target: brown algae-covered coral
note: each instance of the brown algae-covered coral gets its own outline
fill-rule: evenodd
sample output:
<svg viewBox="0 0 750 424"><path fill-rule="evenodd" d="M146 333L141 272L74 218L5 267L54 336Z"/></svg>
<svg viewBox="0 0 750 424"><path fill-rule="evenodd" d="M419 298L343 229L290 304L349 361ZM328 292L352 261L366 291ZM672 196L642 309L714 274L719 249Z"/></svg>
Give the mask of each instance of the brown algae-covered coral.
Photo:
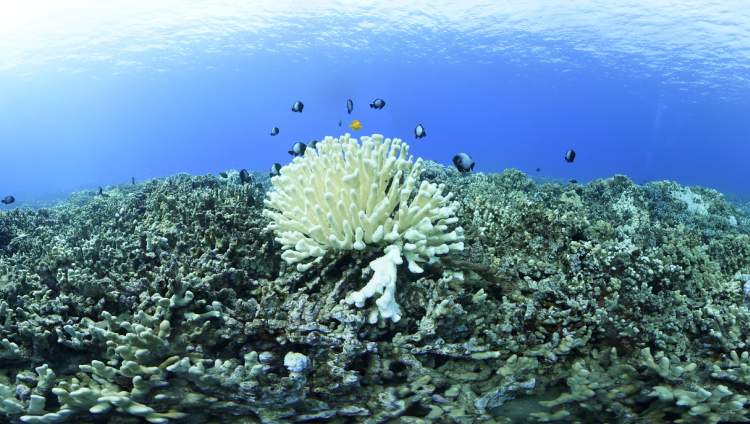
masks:
<svg viewBox="0 0 750 424"><path fill-rule="evenodd" d="M406 263L396 268L401 319L369 323L367 313L344 300L369 277L368 265L385 253L378 248L327 256L302 273L286 263L263 209L269 183L263 175L241 180L235 171L226 178L179 176L111 189L109 198L79 193L54 208L11 211L0 216L0 421L39 423L74 422L164 423L405 422L467 423L480 422L603 422L736 422L750 419L749 327L750 221L746 214L712 191L662 182L638 186L622 175L584 185L537 184L518 171L466 175L424 161L419 178L454 192L456 224L464 228L464 248L424 263L420 275L408 271ZM703 208L690 207L685 196Z"/></svg>

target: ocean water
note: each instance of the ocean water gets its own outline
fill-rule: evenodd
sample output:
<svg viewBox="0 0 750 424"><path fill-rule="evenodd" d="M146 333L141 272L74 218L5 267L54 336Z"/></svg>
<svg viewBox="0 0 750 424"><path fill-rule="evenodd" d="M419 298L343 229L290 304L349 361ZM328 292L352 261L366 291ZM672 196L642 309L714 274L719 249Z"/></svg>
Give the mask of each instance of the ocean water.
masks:
<svg viewBox="0 0 750 424"><path fill-rule="evenodd" d="M411 142L413 154L448 165L455 153L466 152L476 160L476 171L495 172L512 167L542 179L587 181L624 173L638 183L666 179L714 188L734 196L747 197L750 178L750 40L750 10L742 0L628 1L470 1L466 2L332 1L69 1L34 1L0 4L0 191L16 196L17 206L66 197L70 192L185 172L199 174L245 168L265 172L273 162L288 163L290 145L331 135L379 133ZM429 136L414 141L413 129L422 122ZM371 110L367 105L377 97L387 101L384 110ZM566 164L562 157L568 148L577 151L576 163ZM346 128L353 118L363 122L358 133ZM296 100L305 102L300 115L289 110ZM354 113L346 114L346 98L354 99ZM268 136L273 126L281 128L278 137Z"/></svg>

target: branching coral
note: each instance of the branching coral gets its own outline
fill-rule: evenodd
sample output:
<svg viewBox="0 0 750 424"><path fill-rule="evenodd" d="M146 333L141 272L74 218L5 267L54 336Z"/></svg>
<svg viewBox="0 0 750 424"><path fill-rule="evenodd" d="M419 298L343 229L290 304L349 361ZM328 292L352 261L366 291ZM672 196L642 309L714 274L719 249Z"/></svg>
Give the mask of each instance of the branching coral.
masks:
<svg viewBox="0 0 750 424"><path fill-rule="evenodd" d="M409 146L398 139L385 139L379 134L357 140L347 134L339 138L327 137L313 149L308 149L305 154L281 169L280 174L272 179L274 190L267 195L265 215L272 219L269 227L274 230L283 250L282 258L302 272L319 262L330 252L363 250L370 246L391 246L389 259L377 262L373 279L365 289L349 297L348 301L362 307L365 300L377 293L383 294L377 303L381 316L398 322L400 315L395 299L395 281L391 278L403 254L411 272L419 273L423 271L419 263L436 261L436 256L463 249L463 231L461 227L450 229L457 221L452 194L443 195L444 186L424 181L419 182L422 166L421 158L414 162L408 154ZM392 281L379 281L387 277Z"/></svg>

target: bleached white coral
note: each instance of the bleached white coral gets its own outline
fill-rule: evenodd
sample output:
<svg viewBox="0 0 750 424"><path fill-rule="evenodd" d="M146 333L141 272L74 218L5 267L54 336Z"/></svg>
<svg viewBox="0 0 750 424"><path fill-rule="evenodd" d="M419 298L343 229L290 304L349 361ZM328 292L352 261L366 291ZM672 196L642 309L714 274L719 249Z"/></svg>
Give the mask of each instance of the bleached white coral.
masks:
<svg viewBox="0 0 750 424"><path fill-rule="evenodd" d="M303 354L295 352L288 352L285 356L283 361L284 365L290 373L293 373L297 374L301 373L307 369L309 365L309 361L308 357Z"/></svg>
<svg viewBox="0 0 750 424"><path fill-rule="evenodd" d="M420 263L436 261L436 256L463 249L463 232L462 228L449 229L457 220L455 213L456 203L451 201L452 194L443 195L444 186L418 180L423 166L421 158L412 163L408 145L399 139L386 139L378 134L358 140L346 134L339 138L328 137L280 170L280 174L272 179L273 189L267 197L265 214L271 218L270 228L274 230L283 250L282 257L288 264L296 264L298 271L305 271L331 251L363 250L369 246L396 246L406 259L410 272L423 272ZM399 314L392 314L392 319L397 322Z"/></svg>
<svg viewBox="0 0 750 424"><path fill-rule="evenodd" d="M379 314L385 319L390 319L395 322L399 321L401 317L400 308L395 299L395 293L397 277L397 266L403 263L401 256L401 251L397 245L390 245L385 250L385 255L372 261L369 266L373 271L373 275L368 283L361 289L347 295L346 302L350 304L354 304L358 307L363 307L366 300L380 293L381 295L376 301ZM368 321L374 324L377 320L377 314L371 314Z"/></svg>

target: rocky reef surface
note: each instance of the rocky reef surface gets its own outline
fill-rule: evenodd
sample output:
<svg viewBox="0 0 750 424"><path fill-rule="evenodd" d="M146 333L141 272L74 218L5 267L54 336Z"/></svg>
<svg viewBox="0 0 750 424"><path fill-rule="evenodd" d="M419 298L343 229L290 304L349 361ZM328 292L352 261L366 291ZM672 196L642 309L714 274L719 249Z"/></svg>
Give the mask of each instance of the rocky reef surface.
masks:
<svg viewBox="0 0 750 424"><path fill-rule="evenodd" d="M418 275L399 270L398 301L403 312L400 322L367 323L367 311L342 301L367 280L373 252L357 252L326 261L302 273L280 259L280 250L262 212L268 178L258 174L243 184L235 171L223 177L181 175L110 189L100 196L81 192L53 208L0 212L0 422L49 423L284 423L288 422L375 423L484 423L541 422L710 423L750 421L750 218L715 191L660 182L639 186L621 175L583 185L537 184L520 172L466 175L429 163L421 177L444 184L459 203L457 215L465 233L465 250L447 255Z"/></svg>

